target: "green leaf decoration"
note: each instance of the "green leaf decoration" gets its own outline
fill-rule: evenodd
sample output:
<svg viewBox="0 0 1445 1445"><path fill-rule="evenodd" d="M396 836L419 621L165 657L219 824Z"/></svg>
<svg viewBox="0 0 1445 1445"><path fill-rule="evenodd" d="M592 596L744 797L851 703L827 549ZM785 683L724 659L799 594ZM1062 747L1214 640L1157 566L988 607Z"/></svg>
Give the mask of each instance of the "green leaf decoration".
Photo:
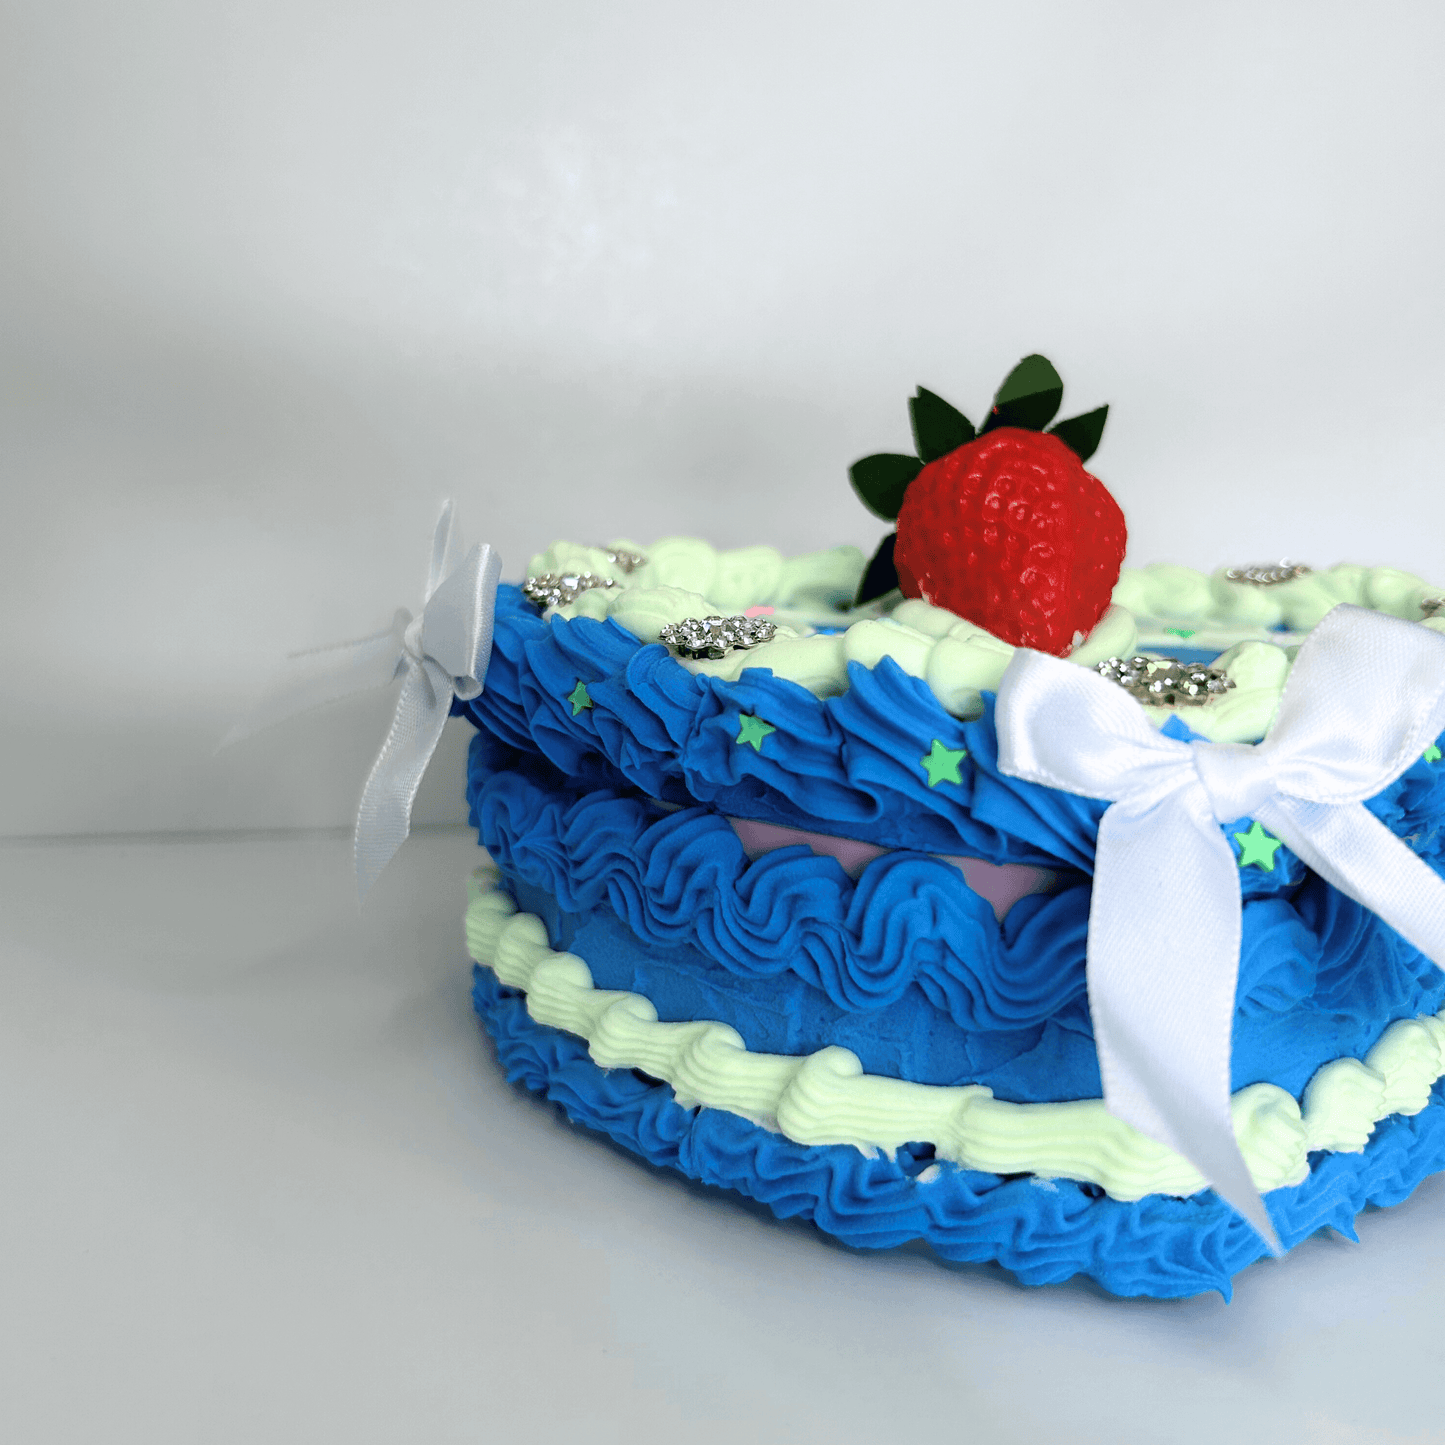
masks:
<svg viewBox="0 0 1445 1445"><path fill-rule="evenodd" d="M1063 384L1053 365L1043 356L1035 354L1023 358L1008 375L996 394L993 408L982 429L986 432L1004 426L1036 430L1044 429L1057 413L1062 400Z"/></svg>
<svg viewBox="0 0 1445 1445"><path fill-rule="evenodd" d="M896 520L907 486L921 470L923 465L916 457L897 454L876 454L861 459L849 468L849 477L855 491L866 507L876 515L886 520Z"/></svg>
<svg viewBox="0 0 1445 1445"><path fill-rule="evenodd" d="M910 418L918 456L926 464L973 440L976 434L973 424L952 405L934 393L920 386L909 404Z"/></svg>
<svg viewBox="0 0 1445 1445"><path fill-rule="evenodd" d="M854 602L856 607L899 587L899 581L893 559L896 533L889 533L883 539L864 572Z"/></svg>
<svg viewBox="0 0 1445 1445"><path fill-rule="evenodd" d="M1109 409L1108 404L1087 413L1060 422L1050 429L1050 434L1055 436L1076 452L1081 461L1087 462L1099 446Z"/></svg>

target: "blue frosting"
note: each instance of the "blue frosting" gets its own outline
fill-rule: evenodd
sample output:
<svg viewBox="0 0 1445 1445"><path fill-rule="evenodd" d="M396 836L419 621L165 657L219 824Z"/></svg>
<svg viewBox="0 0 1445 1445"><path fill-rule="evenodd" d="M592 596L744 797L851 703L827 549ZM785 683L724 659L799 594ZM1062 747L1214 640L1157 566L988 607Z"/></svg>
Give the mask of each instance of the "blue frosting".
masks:
<svg viewBox="0 0 1445 1445"><path fill-rule="evenodd" d="M932 1005L966 1028L997 1029L1038 1024L1082 1000L1088 888L1077 886L1054 898L1031 898L1016 906L1002 931L989 904L969 889L956 868L934 856L908 852L889 853L868 866L856 884L833 858L815 856L805 845L780 848L749 864L737 835L722 816L701 806L661 815L645 801L606 790L582 793L546 787L516 772L488 773L476 758L471 783L472 818L482 841L506 871L554 895L563 909L577 915L607 903L644 942L662 948L688 942L743 979L770 979L791 970L844 1010L873 1010L894 1003L914 984Z"/></svg>
<svg viewBox="0 0 1445 1445"><path fill-rule="evenodd" d="M475 969L473 999L509 1078L557 1102L574 1122L604 1133L651 1162L713 1186L736 1190L765 1204L780 1217L802 1216L853 1248L892 1248L920 1238L945 1259L962 1262L996 1261L1030 1285L1057 1283L1082 1273L1117 1295L1174 1298L1216 1290L1229 1299L1232 1276L1265 1253L1264 1245L1245 1222L1210 1191L1186 1198L1152 1195L1132 1204L1115 1201L1088 1184L993 1175L941 1163L930 1180L918 1178L930 1160L925 1149L905 1147L891 1160L844 1147L798 1145L722 1110L680 1108L671 1089L624 1070L602 1070L592 1062L581 1039L532 1021L522 996L500 985L490 969ZM1393 1116L1379 1125L1363 1154L1315 1154L1305 1183L1269 1192L1265 1201L1283 1245L1289 1247L1328 1226L1353 1239L1355 1216L1366 1206L1402 1202L1423 1178L1445 1167L1445 1094L1438 1083L1425 1110L1413 1117Z"/></svg>
<svg viewBox="0 0 1445 1445"><path fill-rule="evenodd" d="M862 1010L843 1008L791 967L778 968L761 988L757 976L721 966L698 946L675 939L647 942L605 902L576 912L527 879L509 875L505 883L520 908L545 919L553 946L584 959L598 988L626 990L648 997L663 1021L716 1020L735 1028L751 1051L799 1056L835 1043L856 1052L866 1072L931 1084L983 1083L1004 1099L1024 1103L1100 1097L1102 1088L1079 962L1079 984L1068 1005L1026 1026L963 1027L941 1014L919 984L911 984L890 1001ZM1275 1083L1298 1097L1318 1067L1341 1056L1363 1057L1391 1020L1433 1012L1445 1002L1445 977L1373 915L1314 879L1296 897L1299 911L1281 899L1261 900L1245 908L1248 967L1256 988L1237 1012L1232 1057L1232 1089L1258 1082ZM1079 888L1051 903L1087 911L1087 888Z"/></svg>
<svg viewBox="0 0 1445 1445"><path fill-rule="evenodd" d="M1087 882L1015 903L1002 927L954 867L936 858L902 851L871 862L855 884L836 861L799 846L781 848L750 863L727 820L701 806L663 815L641 798L544 785L516 771L489 772L482 746L474 750L470 790L473 823L506 874L518 905L549 920L553 944L585 958L599 987L641 992L668 1021L705 1017L730 1024L755 1051L799 1054L837 1043L855 1051L868 1071L937 1084L982 1083L1019 1102L1098 1097L1101 1089L1086 1000ZM1318 1066L1345 1055L1364 1056L1390 1020L1436 1011L1445 1001L1445 975L1376 917L1293 862L1295 886L1249 898L1244 906L1232 1087L1272 1081L1298 1096Z"/></svg>
<svg viewBox="0 0 1445 1445"><path fill-rule="evenodd" d="M748 669L734 683L692 674L658 644L645 645L617 624L584 618L545 622L514 586L498 591L495 638L484 694L455 706L516 760L585 788L615 788L683 804L706 803L721 812L860 839L883 846L1090 871L1103 801L1081 798L1000 774L990 697L980 718L967 724L945 712L927 685L885 658L873 669L850 663L848 691L824 700L765 669ZM1445 870L1445 768L1418 761L1367 806L1437 868ZM1283 849L1271 874L1252 867L1241 874L1246 897L1284 890L1299 881L1304 869ZM919 761L935 740L967 751L958 782L930 786ZM736 742L742 713L760 716L775 728L758 750ZM566 697L583 681L594 705L575 714Z"/></svg>
<svg viewBox="0 0 1445 1445"><path fill-rule="evenodd" d="M824 700L759 668L730 683L696 675L610 621L543 621L515 588L501 588L486 692L454 709L478 725L468 771L473 820L522 906L547 918L555 944L584 956L600 986L643 992L666 1019L713 1018L732 1024L754 1050L797 1054L837 1042L856 1051L868 1071L938 1083L987 1082L1000 1097L1024 1101L1098 1096L1100 1089L1083 982L1088 886L1102 801L1078 798L1000 774L991 702L968 724L946 714L926 685L886 659L874 669L850 666L848 692ZM680 1111L668 1091L594 1068L577 1040L539 1028L479 975L478 1002L514 1075L562 1100L572 1116L693 1177L750 1192L782 1214L805 1213L850 1243L880 1246L923 1237L950 1259L998 1259L1032 1284L1087 1272L1118 1293L1186 1294L1218 1287L1261 1250L1251 1231L1211 1195L1120 1205L1083 1186L1004 1180L946 1167L939 1182L917 1186L903 1154L896 1163L794 1145L716 1110ZM1320 1063L1366 1052L1390 1020L1435 1010L1445 1001L1445 977L1379 920L1314 877L1284 848L1273 871L1242 869L1243 941L1234 1046L1234 1088L1265 1079L1298 1094ZM1365 1156L1322 1156L1305 1185L1269 1196L1282 1238L1296 1240L1326 1222L1344 1230L1365 1201L1394 1202L1441 1162L1445 1130L1439 1099L1421 1117L1382 1124ZM1419 761L1366 806L1437 871L1445 872L1445 765ZM787 847L749 864L723 813L861 839L897 851L869 865L855 884L834 861ZM1021 899L999 928L988 907L935 852L1060 869L1079 880L1052 896ZM934 740L966 751L958 782L930 787L920 761ZM760 750L736 742L743 713L772 724ZM594 705L576 713L567 699L581 680Z"/></svg>
<svg viewBox="0 0 1445 1445"><path fill-rule="evenodd" d="M824 700L764 669L749 669L734 683L689 673L659 644L644 645L615 623L581 619L544 623L514 588L499 589L496 634L484 694L457 707L493 738L585 787L609 786L679 803L704 802L728 813L929 852L963 852L993 861L1087 868L1104 805L999 775L991 713L976 723L964 724L943 711L926 685L885 659L875 670L852 664L848 692ZM967 748L960 783L929 787L919 761L936 738L951 748ZM775 728L758 750L736 743L742 713L760 716ZM580 679L594 704L575 715L566 698Z"/></svg>

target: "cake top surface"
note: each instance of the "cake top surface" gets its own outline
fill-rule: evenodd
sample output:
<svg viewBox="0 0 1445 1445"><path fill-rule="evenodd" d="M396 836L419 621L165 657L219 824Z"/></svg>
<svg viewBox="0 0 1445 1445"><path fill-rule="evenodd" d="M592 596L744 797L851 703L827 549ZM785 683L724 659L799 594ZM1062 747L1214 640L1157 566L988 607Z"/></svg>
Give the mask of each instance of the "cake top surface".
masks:
<svg viewBox="0 0 1445 1445"><path fill-rule="evenodd" d="M765 668L823 698L846 691L850 663L873 667L887 656L908 674L924 679L946 711L965 720L981 715L983 692L994 692L1016 648L945 608L892 591L856 608L849 605L864 570L863 556L855 547L840 547L788 559L767 545L722 551L697 538L666 538L645 547L624 538L603 547L559 541L531 560L530 579L572 577L596 580L546 611L547 617L611 619L644 644L658 641L668 627L715 615L764 615L774 625L771 639L709 659L677 658L691 672L733 682L749 668ZM1284 580L1267 584L1245 579L1246 567L1222 567L1212 574L1166 563L1122 570L1108 606L1092 629L1067 655L1085 668L1141 654L1208 663L1234 685L1202 707L1186 703L1145 705L1156 727L1180 714L1195 734L1219 742L1254 742L1266 734L1300 642L1331 609L1342 603L1370 608L1445 633L1444 588L1393 568L1343 564L1321 571L1295 567ZM626 568L609 559L621 552L637 562Z"/></svg>

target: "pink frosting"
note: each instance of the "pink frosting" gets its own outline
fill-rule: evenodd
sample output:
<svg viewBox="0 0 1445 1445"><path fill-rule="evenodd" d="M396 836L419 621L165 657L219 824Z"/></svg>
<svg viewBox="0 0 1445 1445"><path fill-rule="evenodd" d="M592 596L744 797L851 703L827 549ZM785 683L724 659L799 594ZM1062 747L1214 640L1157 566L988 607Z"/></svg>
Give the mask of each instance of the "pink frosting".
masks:
<svg viewBox="0 0 1445 1445"><path fill-rule="evenodd" d="M750 861L783 846L805 844L817 855L836 858L850 878L857 878L869 862L890 850L864 842L752 820L729 817L730 822ZM992 905L996 918L1001 922L1015 902L1025 896L1048 891L1056 884L1058 874L1050 870L1019 864L996 865L981 859L952 855L938 855L959 869L969 887Z"/></svg>

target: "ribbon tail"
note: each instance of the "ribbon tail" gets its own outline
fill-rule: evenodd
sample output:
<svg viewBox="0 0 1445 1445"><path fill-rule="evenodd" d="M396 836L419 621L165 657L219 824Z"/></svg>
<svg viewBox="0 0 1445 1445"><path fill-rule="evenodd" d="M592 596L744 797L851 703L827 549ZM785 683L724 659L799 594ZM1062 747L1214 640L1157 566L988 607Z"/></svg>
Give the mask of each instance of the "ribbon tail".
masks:
<svg viewBox="0 0 1445 1445"><path fill-rule="evenodd" d="M425 595L425 600L429 600L445 578L455 569L460 542L460 531L454 501L448 498L442 506L434 534Z"/></svg>
<svg viewBox="0 0 1445 1445"><path fill-rule="evenodd" d="M1090 1008L1108 1112L1187 1159L1277 1254L1281 1248L1267 1210L1238 1145L1231 1113L1230 1065L1241 928L1237 865L1199 786L1184 785L1148 807L1116 802L1101 819L1089 923L1087 979ZM1188 920L1183 930L1165 930L1169 917Z"/></svg>
<svg viewBox="0 0 1445 1445"><path fill-rule="evenodd" d="M1255 809L1260 822L1282 839L1316 874L1375 913L1438 966L1445 970L1445 881L1360 803L1336 804L1313 803L1287 794L1278 794Z"/></svg>
<svg viewBox="0 0 1445 1445"><path fill-rule="evenodd" d="M359 693L388 685L396 676L401 652L399 628L395 627L358 641L301 653L288 661L285 669L246 714L233 723L218 746L218 751L290 718Z"/></svg>
<svg viewBox="0 0 1445 1445"><path fill-rule="evenodd" d="M411 664L401 690L391 727L364 786L355 826L354 853L359 895L362 900L410 833L412 807L424 773L437 746L450 710L452 692L450 680L440 665L429 659Z"/></svg>

